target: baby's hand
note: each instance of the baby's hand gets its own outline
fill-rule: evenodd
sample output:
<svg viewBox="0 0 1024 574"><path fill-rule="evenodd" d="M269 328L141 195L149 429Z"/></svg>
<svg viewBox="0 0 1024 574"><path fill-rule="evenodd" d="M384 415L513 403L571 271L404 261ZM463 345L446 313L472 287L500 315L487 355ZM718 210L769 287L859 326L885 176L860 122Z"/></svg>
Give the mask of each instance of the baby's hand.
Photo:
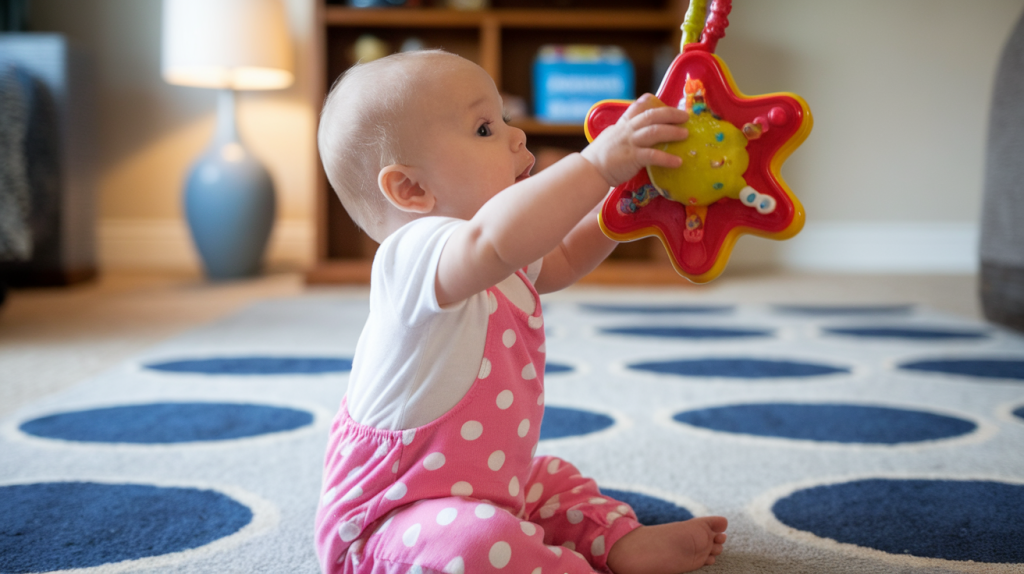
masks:
<svg viewBox="0 0 1024 574"><path fill-rule="evenodd" d="M651 94L644 94L626 110L615 125L610 126L600 133L594 141L580 153L595 166L611 187L631 179L640 170L649 165L655 165L668 168L675 168L681 166L682 158L651 147L658 144L686 139L689 132L680 125L688 120L688 112L663 104Z"/></svg>

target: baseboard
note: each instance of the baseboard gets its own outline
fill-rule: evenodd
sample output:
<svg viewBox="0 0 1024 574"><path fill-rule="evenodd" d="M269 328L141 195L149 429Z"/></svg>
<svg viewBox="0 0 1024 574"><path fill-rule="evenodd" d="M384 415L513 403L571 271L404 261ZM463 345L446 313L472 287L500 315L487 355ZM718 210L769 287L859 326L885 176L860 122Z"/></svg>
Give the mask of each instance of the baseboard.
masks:
<svg viewBox="0 0 1024 574"><path fill-rule="evenodd" d="M126 271L137 270L198 272L200 268L199 256L194 248L186 223L180 220L146 220L108 219L101 221L99 228L99 257L101 269ZM268 266L303 269L311 265L313 258L313 225L309 222L294 220L278 220L275 225L267 250L266 261Z"/></svg>
<svg viewBox="0 0 1024 574"><path fill-rule="evenodd" d="M810 224L796 237L784 243L783 263L786 268L794 270L863 273L977 273L979 266L979 226L975 222L832 222Z"/></svg>

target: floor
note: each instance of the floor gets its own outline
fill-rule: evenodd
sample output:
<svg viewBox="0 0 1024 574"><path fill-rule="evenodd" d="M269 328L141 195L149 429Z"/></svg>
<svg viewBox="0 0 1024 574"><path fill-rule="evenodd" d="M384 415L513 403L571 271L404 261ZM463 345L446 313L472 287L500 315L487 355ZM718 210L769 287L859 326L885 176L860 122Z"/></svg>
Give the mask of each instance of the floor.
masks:
<svg viewBox="0 0 1024 574"><path fill-rule="evenodd" d="M215 320L259 299L296 296L311 292L343 293L355 297L366 296L365 286L306 286L299 273L279 273L243 281L208 283L197 277L176 275L108 274L93 283L62 289L29 289L12 291L0 312L0 417L43 395L50 394L105 370L148 347L185 330ZM549 296L553 301L564 298L606 300L612 295L629 299L721 302L865 304L914 303L968 318L982 319L974 275L921 276L917 275L889 275L883 276L732 273L701 287L681 281L678 286L638 289L583 285Z"/></svg>

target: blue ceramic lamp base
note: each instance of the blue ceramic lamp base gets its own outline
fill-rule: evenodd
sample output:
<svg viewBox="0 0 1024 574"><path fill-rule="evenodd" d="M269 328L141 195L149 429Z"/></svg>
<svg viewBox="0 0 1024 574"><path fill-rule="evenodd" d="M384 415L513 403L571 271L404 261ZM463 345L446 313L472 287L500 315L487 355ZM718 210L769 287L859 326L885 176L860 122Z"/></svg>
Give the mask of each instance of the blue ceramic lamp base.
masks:
<svg viewBox="0 0 1024 574"><path fill-rule="evenodd" d="M212 143L193 165L187 179L184 194L185 213L195 246L201 257L206 277L215 280L239 278L257 275L261 270L264 252L273 226L275 211L275 198L273 182L268 171L242 144L238 136L235 121L235 95L233 90L225 89L219 93L217 127Z"/></svg>

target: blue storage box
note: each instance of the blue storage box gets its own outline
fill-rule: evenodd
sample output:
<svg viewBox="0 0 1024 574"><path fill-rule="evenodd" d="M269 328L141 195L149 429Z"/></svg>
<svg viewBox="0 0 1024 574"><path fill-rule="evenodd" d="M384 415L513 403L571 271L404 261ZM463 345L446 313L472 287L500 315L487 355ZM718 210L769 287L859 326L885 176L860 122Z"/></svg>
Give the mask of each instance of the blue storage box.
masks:
<svg viewBox="0 0 1024 574"><path fill-rule="evenodd" d="M546 45L541 48L534 62L533 77L535 116L540 121L556 123L582 123L593 104L606 99L635 99L633 65L621 48L612 46L574 45Z"/></svg>

